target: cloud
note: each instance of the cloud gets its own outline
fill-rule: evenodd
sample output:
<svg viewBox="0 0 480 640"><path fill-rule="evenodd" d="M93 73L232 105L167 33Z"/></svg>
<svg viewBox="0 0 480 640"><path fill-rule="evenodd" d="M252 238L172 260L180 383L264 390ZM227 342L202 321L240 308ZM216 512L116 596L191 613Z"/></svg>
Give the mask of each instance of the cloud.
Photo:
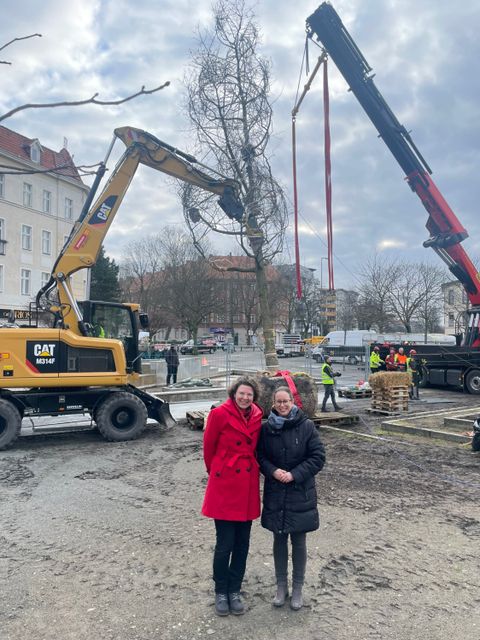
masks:
<svg viewBox="0 0 480 640"><path fill-rule="evenodd" d="M2 32L4 40L39 31L44 37L16 43L2 52L2 58L12 60L12 66L1 65L0 113L25 102L89 96L98 91L104 99L126 95L146 85L152 88L170 79L171 86L158 94L116 107L27 111L3 124L58 150L66 137L78 163L91 164L104 158L114 127L128 125L139 127L184 150L192 150L192 135L183 109L183 79L199 25L204 29L210 20L210 0L136 0L89 0L67 3L62 0L2 0ZM472 236L463 246L477 255L480 251L478 157L480 142L480 121L478 113L480 78L474 67L480 56L480 16L476 0L453 4L427 0L369 0L334 0L335 8L375 73L375 82L399 120L405 125L433 170L435 183ZM402 257L407 246L410 260L429 260L438 264L438 257L422 248L427 212L405 183L403 173L335 67L330 62L334 247L337 286L353 286L358 268L377 246ZM309 0L299 0L295 3L264 0L255 4L264 44L261 52L271 61L274 128L271 150L274 171L292 201L290 129L290 116L298 84L302 88L307 78L299 74L305 39L305 20L317 6ZM326 256L323 172L323 121L320 77L306 98L297 122L299 198L302 213L301 254L306 265L318 269L320 256ZM119 258L124 245L136 235L157 232L165 224L183 224L175 189L155 172L140 169L106 239L107 252ZM320 49L310 46L311 67ZM111 167L121 154L120 144L112 155ZM222 241L212 238L220 251Z"/></svg>

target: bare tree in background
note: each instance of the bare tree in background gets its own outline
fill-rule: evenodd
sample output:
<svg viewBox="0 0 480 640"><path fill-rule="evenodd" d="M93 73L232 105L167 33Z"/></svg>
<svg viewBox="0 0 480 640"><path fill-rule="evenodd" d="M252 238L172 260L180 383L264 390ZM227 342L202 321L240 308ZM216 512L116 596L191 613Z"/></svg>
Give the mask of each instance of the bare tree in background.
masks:
<svg viewBox="0 0 480 640"><path fill-rule="evenodd" d="M439 326L440 312L443 302L442 285L448 278L444 268L426 263L421 263L418 267L418 273L420 282L420 286L424 294L423 302L419 307L418 314L418 318L423 322L425 342L427 341L427 334L438 330Z"/></svg>
<svg viewBox="0 0 480 640"><path fill-rule="evenodd" d="M196 341L200 325L208 320L210 314L221 311L223 307L218 294L218 274L204 257L196 250L188 233L170 227L163 233L161 242L164 280L163 287L163 305L172 315L180 321L182 327L186 329L191 337ZM205 243L201 248L203 253L208 253L208 247Z"/></svg>
<svg viewBox="0 0 480 640"><path fill-rule="evenodd" d="M126 245L120 267L120 281L124 298L139 303L142 310L149 315L150 326L153 334L162 326L170 326L171 320L163 302L165 291L164 275L162 270L164 261L161 241L163 234L158 234L154 236L147 237L132 241Z"/></svg>
<svg viewBox="0 0 480 640"><path fill-rule="evenodd" d="M267 146L272 132L272 109L269 102L270 82L270 64L258 54L259 36L253 13L243 0L221 0L214 5L214 26L212 30L199 36L198 50L192 55L190 72L186 80L187 92L187 111L198 141L200 151L210 166L216 165L218 172L238 180L245 213L241 222L228 220L211 206L211 198L187 186L183 188L182 198L187 222L196 244L211 230L236 239L245 254L253 258L258 297L261 313L267 367L276 368L278 364L275 348L273 322L268 295L266 267L277 253L281 252L287 219L287 207L282 189L273 176L267 154Z"/></svg>
<svg viewBox="0 0 480 640"><path fill-rule="evenodd" d="M389 329L392 321L390 302L390 293L397 278L398 267L395 261L391 262L375 254L360 270L361 285L358 289L359 297L358 303L360 307L359 311L364 315L370 313L370 322L368 322L364 316L364 323L372 326L376 326L381 333Z"/></svg>

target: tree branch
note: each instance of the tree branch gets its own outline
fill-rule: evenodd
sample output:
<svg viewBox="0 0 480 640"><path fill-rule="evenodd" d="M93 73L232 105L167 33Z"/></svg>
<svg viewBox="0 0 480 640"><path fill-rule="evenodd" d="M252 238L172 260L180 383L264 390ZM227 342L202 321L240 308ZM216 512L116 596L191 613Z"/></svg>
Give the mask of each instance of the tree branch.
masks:
<svg viewBox="0 0 480 640"><path fill-rule="evenodd" d="M98 93L96 93L90 98L77 101L65 101L53 103L30 103L18 106L3 115L0 115L0 122L23 110L31 109L52 108L67 106L79 106L89 104L93 104L103 106L119 105L134 99L142 95L150 95L159 91L170 85L169 80L163 84L153 89L149 90L142 86L141 90L124 98L116 100L103 101L97 99Z"/></svg>
<svg viewBox="0 0 480 640"><path fill-rule="evenodd" d="M42 34L37 33L26 36L15 38L0 47L0 51L4 50L6 48L15 42L24 40L36 37L42 37ZM5 61L0 61L0 64L4 64L11 65L11 62Z"/></svg>

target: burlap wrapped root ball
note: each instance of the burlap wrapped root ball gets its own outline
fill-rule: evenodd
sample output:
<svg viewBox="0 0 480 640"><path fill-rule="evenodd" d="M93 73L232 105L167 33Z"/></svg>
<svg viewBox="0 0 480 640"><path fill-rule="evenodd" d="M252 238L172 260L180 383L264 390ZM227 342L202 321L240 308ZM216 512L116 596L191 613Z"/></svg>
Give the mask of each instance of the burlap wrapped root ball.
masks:
<svg viewBox="0 0 480 640"><path fill-rule="evenodd" d="M307 374L301 372L297 373L292 373L291 377L296 387L302 401L302 410L310 417L314 416L318 405L318 390L313 378ZM274 391L279 387L288 386L286 380L282 377L269 376L268 372L260 372L255 377L259 387L259 398L257 403L263 411L264 416L268 416L272 408L273 396Z"/></svg>
<svg viewBox="0 0 480 640"><path fill-rule="evenodd" d="M373 390L376 391L388 390L394 387L408 387L411 383L411 378L409 373L403 372L378 372L369 376L368 381Z"/></svg>

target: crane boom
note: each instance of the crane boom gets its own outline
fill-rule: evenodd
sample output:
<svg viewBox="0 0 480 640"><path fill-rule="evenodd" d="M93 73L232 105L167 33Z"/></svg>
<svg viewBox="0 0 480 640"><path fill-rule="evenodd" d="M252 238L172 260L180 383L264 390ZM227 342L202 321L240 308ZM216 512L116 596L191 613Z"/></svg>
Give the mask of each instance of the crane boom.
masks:
<svg viewBox="0 0 480 640"><path fill-rule="evenodd" d="M381 137L405 173L409 186L417 194L429 215L426 225L430 237L423 243L425 247L431 247L444 261L452 273L463 285L467 293L475 319L472 324L477 328L480 309L480 275L460 243L469 235L438 189L430 176L431 170L406 129L398 120L375 85L371 68L334 9L329 3L323 2L307 20L307 31L310 37L316 36L332 59ZM480 346L478 327L474 334L466 337L466 343L475 346Z"/></svg>

